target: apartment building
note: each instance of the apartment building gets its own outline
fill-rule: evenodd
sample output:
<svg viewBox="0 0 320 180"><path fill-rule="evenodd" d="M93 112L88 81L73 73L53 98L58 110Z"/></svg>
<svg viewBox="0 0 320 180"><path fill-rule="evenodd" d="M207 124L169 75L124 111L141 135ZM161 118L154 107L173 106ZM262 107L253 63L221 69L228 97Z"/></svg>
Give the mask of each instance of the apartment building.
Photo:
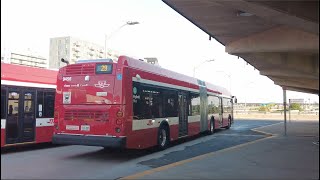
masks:
<svg viewBox="0 0 320 180"><path fill-rule="evenodd" d="M68 36L70 37L63 37L51 38L50 40L49 61L49 68L59 68L65 66L66 64L61 62L61 57L67 60L71 63L69 64L74 64L77 60L82 59L100 59L105 58L105 56L104 47L91 42L86 41L72 37Z"/></svg>
<svg viewBox="0 0 320 180"><path fill-rule="evenodd" d="M29 49L27 50L15 50L10 52L2 53L1 54L1 62L14 64L28 66L32 67L47 68L48 66L48 60L37 53L32 51Z"/></svg>

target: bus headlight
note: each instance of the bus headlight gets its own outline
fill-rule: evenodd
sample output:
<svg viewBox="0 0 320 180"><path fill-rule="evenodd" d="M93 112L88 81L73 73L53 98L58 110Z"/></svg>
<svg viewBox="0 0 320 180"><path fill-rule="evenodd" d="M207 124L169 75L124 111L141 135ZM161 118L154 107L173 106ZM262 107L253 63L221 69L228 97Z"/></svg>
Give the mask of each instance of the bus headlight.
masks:
<svg viewBox="0 0 320 180"><path fill-rule="evenodd" d="M121 129L120 131L120 128L115 128L115 131L118 133L120 133Z"/></svg>

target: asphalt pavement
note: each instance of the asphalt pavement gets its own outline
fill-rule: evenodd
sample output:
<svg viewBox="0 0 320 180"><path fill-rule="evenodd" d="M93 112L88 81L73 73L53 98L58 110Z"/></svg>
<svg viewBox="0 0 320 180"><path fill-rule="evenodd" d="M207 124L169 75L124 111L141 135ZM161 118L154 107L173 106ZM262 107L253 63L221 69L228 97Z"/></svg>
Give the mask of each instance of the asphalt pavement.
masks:
<svg viewBox="0 0 320 180"><path fill-rule="evenodd" d="M152 150L105 150L101 147L81 146L56 146L48 144L42 144L23 147L12 147L5 150L1 148L1 179L122 179L237 179L319 179L319 147L316 143L319 139L319 122L288 122L287 136L283 136L283 123L278 120L237 120L229 130L222 129L211 135L201 135L176 141L167 149L163 151Z"/></svg>
<svg viewBox="0 0 320 180"><path fill-rule="evenodd" d="M161 166L154 166L155 168L144 171L128 176L121 179L319 179L319 121L300 121L296 120L287 122L287 132L284 131L284 123L278 123L254 129L255 132L265 134L264 138L257 138L256 140L243 143L216 151L210 152L172 163L167 163ZM206 142L213 145L214 142Z"/></svg>

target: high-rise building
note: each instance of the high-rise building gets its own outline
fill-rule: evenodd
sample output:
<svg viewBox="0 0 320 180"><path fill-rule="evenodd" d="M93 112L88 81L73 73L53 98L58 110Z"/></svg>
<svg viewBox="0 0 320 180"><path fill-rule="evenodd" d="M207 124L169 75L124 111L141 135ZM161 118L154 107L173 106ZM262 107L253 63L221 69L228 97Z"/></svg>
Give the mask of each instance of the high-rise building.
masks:
<svg viewBox="0 0 320 180"><path fill-rule="evenodd" d="M120 55L120 53L119 52L114 50L108 49L107 51L106 58L111 59L114 61L117 61Z"/></svg>
<svg viewBox="0 0 320 180"><path fill-rule="evenodd" d="M1 53L1 62L9 63L14 64L23 65L33 67L46 68L48 67L48 63L47 59L28 49L28 50L23 51L21 50L16 50L9 52L6 51L6 53Z"/></svg>
<svg viewBox="0 0 320 180"><path fill-rule="evenodd" d="M68 36L70 37L63 37L51 38L50 41L49 65L49 68L58 68L62 67L66 65L65 63L61 62L61 58L68 60L70 64L74 64L77 60L82 59L98 59L105 58L104 47L87 41L82 40L72 37Z"/></svg>

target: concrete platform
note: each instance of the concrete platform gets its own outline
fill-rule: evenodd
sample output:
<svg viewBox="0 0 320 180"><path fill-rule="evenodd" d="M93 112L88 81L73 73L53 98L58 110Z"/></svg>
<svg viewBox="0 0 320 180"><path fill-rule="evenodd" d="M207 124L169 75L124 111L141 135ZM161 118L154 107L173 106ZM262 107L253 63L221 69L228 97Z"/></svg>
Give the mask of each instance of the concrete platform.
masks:
<svg viewBox="0 0 320 180"><path fill-rule="evenodd" d="M149 170L122 178L123 179L319 179L319 120L315 121L303 121L293 120L287 123L287 136L284 135L284 123L279 123L272 125L254 129L256 131L263 132L269 135L265 138L239 145L229 148L195 157L157 168Z"/></svg>

